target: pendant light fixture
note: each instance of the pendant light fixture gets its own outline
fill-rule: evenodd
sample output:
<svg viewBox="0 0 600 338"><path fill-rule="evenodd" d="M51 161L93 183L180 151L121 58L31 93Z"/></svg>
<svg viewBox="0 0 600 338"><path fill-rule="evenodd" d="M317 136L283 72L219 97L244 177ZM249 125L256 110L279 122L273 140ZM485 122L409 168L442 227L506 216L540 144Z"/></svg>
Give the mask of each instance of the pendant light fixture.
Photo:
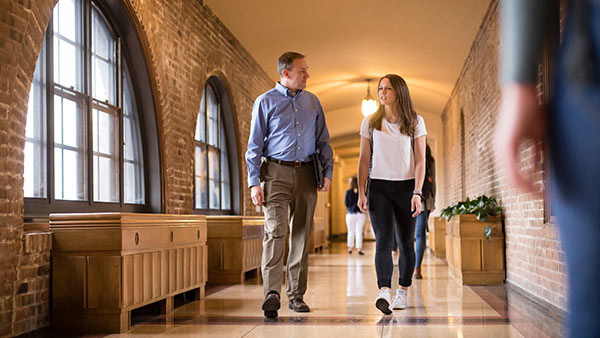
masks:
<svg viewBox="0 0 600 338"><path fill-rule="evenodd" d="M377 104L375 99L371 96L370 91L370 83L371 79L366 79L367 83L367 94L365 98L362 101L361 110L364 117L368 116L372 114L376 111L377 107Z"/></svg>

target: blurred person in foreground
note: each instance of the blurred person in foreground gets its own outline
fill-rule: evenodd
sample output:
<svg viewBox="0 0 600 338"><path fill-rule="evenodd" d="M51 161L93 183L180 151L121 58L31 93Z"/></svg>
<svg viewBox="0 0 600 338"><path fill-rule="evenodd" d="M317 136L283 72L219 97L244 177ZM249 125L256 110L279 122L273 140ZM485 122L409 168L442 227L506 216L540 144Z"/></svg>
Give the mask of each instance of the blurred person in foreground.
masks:
<svg viewBox="0 0 600 338"><path fill-rule="evenodd" d="M536 87L538 63L544 40L553 25L558 25L559 0L502 0L502 48L501 52L502 74L502 102L496 130L496 152L498 160L510 183L526 192L540 194L539 187L534 185L535 173L540 171L542 148L549 151L551 181L550 189L554 214L558 217L561 244L565 252L568 277L568 303L567 336L572 337L600 337L600 289L595 284L600 278L600 265L597 261L600 257L600 219L596 213L600 208L600 181L599 177L600 159L600 0L567 1L567 15L562 42L555 57L555 63L549 107L539 106ZM521 170L520 147L525 144L533 144L533 165Z"/></svg>

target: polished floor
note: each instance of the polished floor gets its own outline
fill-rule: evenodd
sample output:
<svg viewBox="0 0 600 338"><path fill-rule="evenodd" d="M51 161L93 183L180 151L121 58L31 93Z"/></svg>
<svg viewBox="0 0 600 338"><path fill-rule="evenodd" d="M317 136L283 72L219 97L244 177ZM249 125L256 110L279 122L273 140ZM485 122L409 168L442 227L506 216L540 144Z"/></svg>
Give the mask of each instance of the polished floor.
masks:
<svg viewBox="0 0 600 338"><path fill-rule="evenodd" d="M309 285L305 300L312 308L311 313L296 313L288 309L287 298L282 297L282 308L277 319L265 319L261 310L262 298L262 287L253 279L242 285L208 287L206 299L181 305L171 315L153 315L143 314L133 317L136 323L128 333L107 335L90 335L86 337L233 337L296 337L300 338L317 337L509 337L561 337L563 319L545 311L525 298L507 290L504 286L488 287L463 286L450 276L444 260L436 258L427 250L423 265L424 280L414 280L409 292L407 309L394 311L392 315L385 316L373 306L377 291L374 263L374 242L365 242L364 256L347 253L344 243L335 243L321 252L310 256Z"/></svg>

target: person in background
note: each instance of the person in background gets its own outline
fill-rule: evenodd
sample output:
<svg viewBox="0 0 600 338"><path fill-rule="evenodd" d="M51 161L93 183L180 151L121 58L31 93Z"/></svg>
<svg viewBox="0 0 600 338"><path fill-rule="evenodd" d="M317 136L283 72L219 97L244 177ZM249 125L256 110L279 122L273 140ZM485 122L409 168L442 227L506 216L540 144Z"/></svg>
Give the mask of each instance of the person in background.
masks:
<svg viewBox="0 0 600 338"><path fill-rule="evenodd" d="M415 261L414 241L415 219L421 211L422 188L425 174L425 158L426 130L424 120L414 110L406 82L399 75L389 74L381 78L378 85L379 106L376 112L363 120L360 131L361 139L359 164L358 168L359 194L358 205L363 212L369 212L376 239L375 263L379 293L375 302L376 307L385 314L391 314L393 309L403 309L407 307L407 292L412 283ZM398 241L400 254L398 262L399 272L399 287L392 303L391 294L391 280L394 266L391 253L394 237ZM368 197L365 191L367 185L367 176L369 176Z"/></svg>
<svg viewBox="0 0 600 338"><path fill-rule="evenodd" d="M350 189L347 190L345 196L345 205L347 210L346 217L346 222L348 230L347 239L348 253L351 254L354 247L358 250L358 255L365 255L362 251L363 237L363 228L366 221L366 214L361 211L357 204L358 200L358 184L356 176L352 176L349 180Z"/></svg>
<svg viewBox="0 0 600 338"><path fill-rule="evenodd" d="M425 178L422 191L423 191L423 210L416 219L415 242L416 243L415 250L416 257L415 262L415 270L414 275L415 279L422 279L423 277L421 267L422 262L426 245L426 233L428 230L428 219L430 214L435 208L435 161L431 154L431 150L428 144L426 147L426 165Z"/></svg>
<svg viewBox="0 0 600 338"><path fill-rule="evenodd" d="M567 336L573 338L600 337L600 289L596 284L600 278L600 244L600 218L597 213L600 208L600 174L600 0L565 1L567 15L554 69L549 107L540 107L536 82L538 78L538 64L544 40L552 29L558 31L560 2L556 0L501 0L501 38L502 100L496 128L496 153L500 169L505 172L510 183L540 199L539 174L543 149L548 149L549 157L550 185L552 212L557 217L561 243L565 256L568 277ZM521 148L525 143L532 147L533 155L528 155L534 162L522 167Z"/></svg>

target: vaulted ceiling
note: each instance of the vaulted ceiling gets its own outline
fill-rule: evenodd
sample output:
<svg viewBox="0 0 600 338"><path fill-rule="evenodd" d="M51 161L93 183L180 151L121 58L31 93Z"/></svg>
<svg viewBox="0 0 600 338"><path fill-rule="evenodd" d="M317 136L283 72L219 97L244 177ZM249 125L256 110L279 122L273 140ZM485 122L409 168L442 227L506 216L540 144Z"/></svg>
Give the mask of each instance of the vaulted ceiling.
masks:
<svg viewBox="0 0 600 338"><path fill-rule="evenodd" d="M375 95L378 78L387 73L400 74L408 83L416 110L428 120L439 118L455 84L489 4L489 0L347 0L343 1L323 0L290 1L272 0L247 1L243 0L204 0L207 4L274 80L278 80L276 61L279 55L288 50L298 51L306 55L310 74L307 90L317 94L323 105L332 139L357 133L362 119L360 108L361 99L366 95L366 78L372 78L371 91Z"/></svg>

